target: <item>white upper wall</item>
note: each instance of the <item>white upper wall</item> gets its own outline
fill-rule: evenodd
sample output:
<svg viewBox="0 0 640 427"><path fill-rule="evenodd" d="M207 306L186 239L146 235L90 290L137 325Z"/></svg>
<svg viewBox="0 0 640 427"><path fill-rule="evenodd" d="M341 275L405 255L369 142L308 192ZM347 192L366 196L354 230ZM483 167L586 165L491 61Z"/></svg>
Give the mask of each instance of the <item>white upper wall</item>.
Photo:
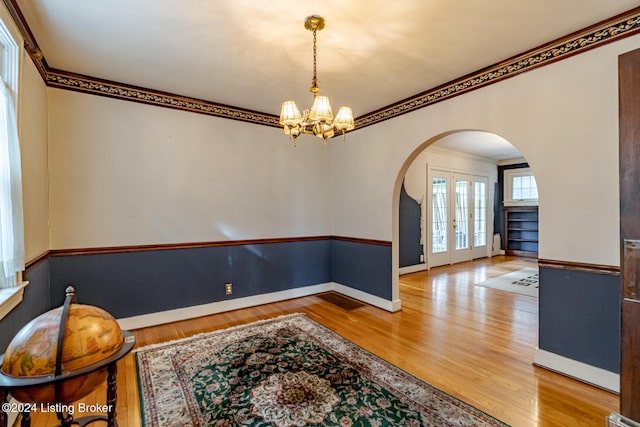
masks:
<svg viewBox="0 0 640 427"><path fill-rule="evenodd" d="M540 201L540 258L619 266L618 122L618 86L617 67L618 55L640 47L640 36L634 36L431 106L348 134L346 143L336 142L332 148L332 213L335 234L366 238L397 241L393 231L398 209L394 196L399 176L403 176L412 158L426 146L428 141L446 132L463 129L474 129L495 133L511 142L531 165L539 187Z"/></svg>
<svg viewBox="0 0 640 427"><path fill-rule="evenodd" d="M278 129L57 89L49 88L49 156L51 211L51 249L320 235L330 234L393 241L395 186L415 156L425 148L430 140L450 131L472 129L496 133L516 146L533 168L540 190L540 258L619 266L617 56L640 46L640 36L634 36L349 134L346 142L336 137L325 150L316 138L302 136L296 149Z"/></svg>
<svg viewBox="0 0 640 427"><path fill-rule="evenodd" d="M51 187L51 247L55 249L309 236L330 234L330 153L317 138L300 138L297 148L279 129L58 89L49 88L49 163Z"/></svg>
<svg viewBox="0 0 640 427"><path fill-rule="evenodd" d="M49 250L49 185L47 151L47 88L33 63L23 49L22 83L20 89L20 152L22 163L22 194L24 215L25 257L26 261L36 258Z"/></svg>
<svg viewBox="0 0 640 427"><path fill-rule="evenodd" d="M37 257L49 250L49 200L48 196L47 121L47 104L46 87L40 75L26 52L22 50L23 59L21 77L19 114L21 155L23 186L23 202L25 237L25 259L28 261Z"/></svg>
<svg viewBox="0 0 640 427"><path fill-rule="evenodd" d="M18 133L20 144L20 149L22 173L25 257L26 261L36 258L49 250L49 229L47 143L47 110L46 87L35 66L24 49L20 48L18 83ZM22 46L24 41L5 4L0 4L0 18L11 34L18 46Z"/></svg>

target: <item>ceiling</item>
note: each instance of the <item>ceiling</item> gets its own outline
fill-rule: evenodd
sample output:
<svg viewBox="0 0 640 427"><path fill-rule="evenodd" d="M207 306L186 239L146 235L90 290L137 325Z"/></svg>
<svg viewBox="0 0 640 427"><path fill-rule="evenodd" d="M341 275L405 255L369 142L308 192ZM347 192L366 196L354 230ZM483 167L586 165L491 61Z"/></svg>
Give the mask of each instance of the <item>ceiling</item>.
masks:
<svg viewBox="0 0 640 427"><path fill-rule="evenodd" d="M520 159L523 157L519 152L510 142L498 135L492 133L481 131L465 130L467 131L458 131L445 135L436 141L432 146L444 148L451 150L458 151L496 161Z"/></svg>
<svg viewBox="0 0 640 427"><path fill-rule="evenodd" d="M312 35L303 25L306 16L317 13L326 19L326 28L318 33L318 78L322 92L330 97L335 112L341 104L352 106L355 116L366 114L532 49L638 6L638 0L548 0L525 1L503 0L405 0L392 2L379 0L294 0L108 0L11 0L17 3L50 68L266 113L278 115L282 101L293 98L302 109L310 106L312 95L308 92L312 75Z"/></svg>

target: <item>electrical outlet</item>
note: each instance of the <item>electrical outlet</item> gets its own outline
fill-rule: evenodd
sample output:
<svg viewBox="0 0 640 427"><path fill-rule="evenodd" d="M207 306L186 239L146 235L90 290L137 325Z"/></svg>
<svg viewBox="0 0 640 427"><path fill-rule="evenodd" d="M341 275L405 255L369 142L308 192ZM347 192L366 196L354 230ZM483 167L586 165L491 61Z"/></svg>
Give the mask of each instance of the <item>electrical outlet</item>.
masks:
<svg viewBox="0 0 640 427"><path fill-rule="evenodd" d="M232 285L231 283L227 283L225 286L225 291L227 295L233 294L232 293Z"/></svg>

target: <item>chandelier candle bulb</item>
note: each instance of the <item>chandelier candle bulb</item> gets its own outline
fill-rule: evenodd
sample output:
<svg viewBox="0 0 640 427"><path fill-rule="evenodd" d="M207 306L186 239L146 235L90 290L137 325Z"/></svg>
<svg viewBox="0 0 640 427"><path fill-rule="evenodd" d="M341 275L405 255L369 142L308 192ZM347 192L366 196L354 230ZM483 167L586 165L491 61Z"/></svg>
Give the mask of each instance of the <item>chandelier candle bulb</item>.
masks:
<svg viewBox="0 0 640 427"><path fill-rule="evenodd" d="M341 107L335 119L327 96L317 95L322 90L318 87L317 70L317 53L316 40L317 32L323 29L325 25L325 19L315 14L306 18L305 25L306 29L313 32L313 76L310 91L314 97L311 110L304 110L302 116L294 101L285 101L282 105L279 123L283 125L284 133L292 138L295 146L297 137L302 133L313 135L323 139L325 143L338 132L344 136L346 132L355 128L353 114L351 107Z"/></svg>

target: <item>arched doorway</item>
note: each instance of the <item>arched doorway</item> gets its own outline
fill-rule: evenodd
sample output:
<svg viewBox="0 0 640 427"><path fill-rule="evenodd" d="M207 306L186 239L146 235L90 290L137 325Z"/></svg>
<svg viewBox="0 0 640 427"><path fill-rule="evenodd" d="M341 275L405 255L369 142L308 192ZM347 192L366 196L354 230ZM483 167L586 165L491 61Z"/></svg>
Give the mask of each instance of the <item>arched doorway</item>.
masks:
<svg viewBox="0 0 640 427"><path fill-rule="evenodd" d="M499 164L503 170L529 166L519 152L510 142L496 134L484 131L462 129L439 134L429 139L415 149L403 164L396 178L393 196L393 224L392 243L393 299L399 301L398 275L402 272L417 271L438 265L495 255L494 231L504 234L502 213L502 180L498 178ZM409 257L403 256L403 264L408 258L418 261L406 271L406 265L401 264L400 254L403 249L400 235L401 227L399 205L408 197L420 208L420 249L416 249L416 238L412 239L414 253ZM452 192L451 196L445 195L443 200L451 200L449 210L440 210L449 218L441 223L453 229L442 229L438 235L433 200L435 182ZM537 251L537 243L527 243L527 249ZM473 218L465 223L461 223L461 218ZM485 209L486 215L482 217L479 208ZM459 205L461 199L466 201Z"/></svg>

